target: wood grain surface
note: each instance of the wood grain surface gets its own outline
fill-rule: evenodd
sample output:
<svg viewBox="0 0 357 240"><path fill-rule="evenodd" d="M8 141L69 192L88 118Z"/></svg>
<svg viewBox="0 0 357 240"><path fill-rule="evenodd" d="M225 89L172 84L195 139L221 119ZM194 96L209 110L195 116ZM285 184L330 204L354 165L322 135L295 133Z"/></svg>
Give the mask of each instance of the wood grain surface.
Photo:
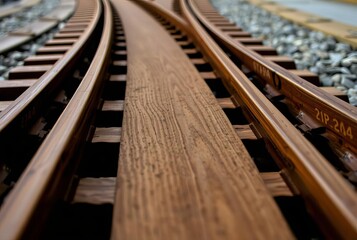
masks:
<svg viewBox="0 0 357 240"><path fill-rule="evenodd" d="M237 135L212 94L190 61L169 35L149 16L133 3L126 1L114 1L114 5L121 17L127 38L128 66L127 85L117 183L117 187L112 230L112 239L288 239L292 237L290 232L278 209L266 188L257 170Z"/></svg>

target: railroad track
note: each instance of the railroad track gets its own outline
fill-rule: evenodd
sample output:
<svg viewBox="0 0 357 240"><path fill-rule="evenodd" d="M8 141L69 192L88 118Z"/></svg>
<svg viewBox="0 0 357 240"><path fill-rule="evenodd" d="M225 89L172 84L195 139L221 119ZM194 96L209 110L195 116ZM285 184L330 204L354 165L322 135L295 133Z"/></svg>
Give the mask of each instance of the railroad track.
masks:
<svg viewBox="0 0 357 240"><path fill-rule="evenodd" d="M350 238L357 235L357 200L352 177L354 173L356 148L353 138L356 134L356 109L267 60L252 50L262 53L273 50L255 46L247 50L240 44L231 44L227 31L237 34L248 42L253 42L216 13L206 1L179 1L184 19L152 2L141 1L135 2L151 12L165 28L167 34L146 13L131 2L87 1L83 0L65 28L43 49L26 61L35 66L14 69L11 74L12 87L2 90L8 102L0 115L0 137L2 149L2 195L5 199L0 210L0 235L2 239L42 238L47 239L59 239L71 236L107 238L163 238L176 237L180 239L203 237L208 238L236 239L238 235L244 238L307 238L324 236ZM327 139L335 158L324 157L319 147L314 147L307 138ZM297 200L304 199L296 205L306 214L293 224L291 209L286 210L283 205ZM344 126L345 134L328 125L333 120ZM157 40L147 40L147 34ZM31 75L32 80L20 80ZM309 97L307 102L298 96ZM338 171L344 171L346 180ZM226 52L215 42L220 42ZM17 83L21 90L14 90ZM287 111L282 113L276 106Z"/></svg>

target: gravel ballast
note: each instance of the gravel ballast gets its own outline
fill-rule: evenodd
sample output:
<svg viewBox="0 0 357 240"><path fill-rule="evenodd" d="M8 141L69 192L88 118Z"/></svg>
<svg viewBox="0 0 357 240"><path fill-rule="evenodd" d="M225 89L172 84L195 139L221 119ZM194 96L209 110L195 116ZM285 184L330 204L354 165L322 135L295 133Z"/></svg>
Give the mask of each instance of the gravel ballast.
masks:
<svg viewBox="0 0 357 240"><path fill-rule="evenodd" d="M38 4L25 10L4 18L0 19L0 38L4 37L10 32L25 26L29 23L47 14L55 8L61 2L58 0L43 0ZM8 73L11 68L18 66L23 65L23 60L29 56L34 55L39 47L43 46L47 41L53 37L54 33L58 31L58 29L54 29L48 33L44 34L32 42L24 45L17 51L10 52L5 55L0 55L0 80L6 80L8 77ZM63 27L64 24L59 24L59 28Z"/></svg>
<svg viewBox="0 0 357 240"><path fill-rule="evenodd" d="M307 69L319 75L322 86L334 86L348 95L350 104L357 106L357 51L352 49L350 45L336 41L333 37L327 36L320 32L310 30L274 15L243 0L211 0L212 4L215 6L219 13L226 17L246 31L250 32L255 37L264 39L264 44L274 47L280 55L286 55L293 58L298 69Z"/></svg>

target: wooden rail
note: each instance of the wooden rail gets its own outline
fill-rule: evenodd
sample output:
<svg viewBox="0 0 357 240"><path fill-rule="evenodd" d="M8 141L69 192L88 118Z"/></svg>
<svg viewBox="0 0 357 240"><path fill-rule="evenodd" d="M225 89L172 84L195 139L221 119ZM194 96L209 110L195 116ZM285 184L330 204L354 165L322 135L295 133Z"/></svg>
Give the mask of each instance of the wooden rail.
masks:
<svg viewBox="0 0 357 240"><path fill-rule="evenodd" d="M0 211L0 239L36 238L41 230L39 227L46 219L48 212L41 211L42 208L49 209L53 205L56 199L65 194L62 186L67 184L71 179L71 174L78 164L76 159L78 152L76 151L83 146L90 126L89 122L93 115L93 111L95 111L99 100L98 95L102 89L103 82L106 76L112 37L113 26L111 10L108 1L104 1L104 28L102 34L102 38L95 57L92 62L90 68L81 83L75 94L48 136L42 146L37 152L7 198ZM93 19L93 28L102 13L101 6L98 0L89 3L93 4L97 7L97 11ZM55 66L53 72L46 75L43 79L47 79L49 74L52 78L53 73L65 65L62 62L60 66ZM74 53L70 52L64 57L69 61L73 61ZM85 37L77 42L77 47L82 46L86 38ZM20 111L18 103L13 111ZM9 110L2 116L8 116ZM87 34L91 33L92 29L87 30ZM19 99L20 103L25 100ZM24 96L33 97L25 94Z"/></svg>
<svg viewBox="0 0 357 240"><path fill-rule="evenodd" d="M100 18L100 7L98 2L96 2L92 5L94 14L85 31L80 36L74 45L44 74L30 87L24 92L3 111L0 114L0 141L3 148L9 150L13 147L10 145L18 140L23 132L27 130L30 125L33 124L35 117L38 117L41 112L42 107L47 104L47 99L66 78L74 67L77 61L83 52L88 43L89 38L92 34ZM86 3L82 0L80 4L87 11L88 4L92 4L92 2ZM6 159L7 157L1 161L2 165L6 161L14 161L11 159ZM17 149L13 149L13 151L18 151Z"/></svg>
<svg viewBox="0 0 357 240"><path fill-rule="evenodd" d="M166 31L145 12L129 1L119 1L114 3L121 16L126 33L128 57L127 85L121 143L116 199L114 210L112 233L112 239L222 239L251 238L263 239L268 238L292 239L292 235L276 205L263 183L257 170L231 125L204 81L182 50ZM182 22L176 18L172 18L176 22ZM259 231L254 230L259 225Z"/></svg>
<svg viewBox="0 0 357 240"><path fill-rule="evenodd" d="M347 237L355 236L356 232L357 200L355 192L315 149L281 114L276 112L276 110L245 76L228 58L216 44L207 34L192 15L190 10L185 1L181 1L183 13L194 30L193 35L193 39L201 45L201 50L205 53L207 58L219 73L221 77L226 83L243 108L248 109L254 116L257 125L264 129L271 142L274 144L274 148L279 149L282 159L282 164L286 169L302 191L302 195L307 198L306 203L318 212L319 219L327 219L332 228L326 227L325 230L333 229L334 234ZM158 8L154 3L141 2L147 9ZM167 19L174 18L166 11L162 9L159 11L166 15Z"/></svg>
<svg viewBox="0 0 357 240"><path fill-rule="evenodd" d="M152 1L135 1L141 6L160 18L167 28L168 33L144 11L130 1L92 0L97 10L90 28L95 28L95 22L103 18L103 31L96 53L77 90L1 207L0 214L0 239L43 238L41 227L47 220L59 199L71 200L67 191L73 187L69 182L74 179L83 154L82 150L93 134L92 143L120 144L120 159L117 179L112 176L102 180L86 179L81 183L91 190L91 181L98 185L90 197L85 196L89 192L79 190L81 195L73 200L94 204L107 203L114 203L111 239L222 239L253 238L292 239L292 233L268 190L270 180L281 187L281 181L277 172L260 174L239 138L244 135L252 139L256 138L247 125L232 126L220 107L235 108L238 102L248 119L263 138L291 185L296 186L327 237L352 239L357 236L357 199L355 191L285 117L266 98L228 57L208 34L193 14L197 9L191 0L180 0L181 9L186 21ZM0 144L4 149L12 144L28 127L41 110L42 103L59 82L53 75L58 71L68 71L62 62L53 67L0 115L6 122L0 126ZM209 61L232 95L233 102L228 98L216 100L204 82L202 76L215 75L211 72L200 73L193 67L206 64L205 59ZM122 128L108 124L93 129L92 122L98 105L103 105L102 111L125 112ZM100 101L104 81L109 77L111 83L127 81L125 102L121 100ZM123 26L126 31L126 44L122 28L113 24L112 6L123 18ZM56 56L31 58L31 64L42 64L47 61L58 61ZM42 52L64 51L58 46L58 40L52 40ZM204 54L204 59L188 59L186 55L199 54L198 50L184 48L194 44ZM73 27L58 37L66 37L84 21L81 16L78 21L71 21ZM81 36L78 42L68 39L65 44L83 48L86 44ZM69 49L62 58L75 65L76 61L70 58L76 55ZM283 185L279 194L290 196ZM116 159L115 164L111 165L110 173L116 170ZM100 169L108 159L95 166ZM120 88L114 88L107 91L119 92ZM94 31L86 29L85 34L89 35ZM116 198L112 197L115 182ZM96 169L94 175L100 175L100 170ZM240 135L236 133L237 128L241 128ZM83 13L85 19L91 13ZM107 121L117 122L116 118Z"/></svg>
<svg viewBox="0 0 357 240"><path fill-rule="evenodd" d="M319 125L323 126L338 137L346 148L352 153L357 153L357 144L355 140L357 133L357 109L343 101L329 94L317 87L276 64L267 60L259 54L249 49L242 44L232 38L227 34L223 33L208 20L204 16L193 1L191 6L199 20L220 42L227 47L251 70L293 102L296 115L301 115L304 119L304 115L308 115L310 119L312 119L316 122L307 127L311 129ZM204 4L208 4L207 0L203 0Z"/></svg>

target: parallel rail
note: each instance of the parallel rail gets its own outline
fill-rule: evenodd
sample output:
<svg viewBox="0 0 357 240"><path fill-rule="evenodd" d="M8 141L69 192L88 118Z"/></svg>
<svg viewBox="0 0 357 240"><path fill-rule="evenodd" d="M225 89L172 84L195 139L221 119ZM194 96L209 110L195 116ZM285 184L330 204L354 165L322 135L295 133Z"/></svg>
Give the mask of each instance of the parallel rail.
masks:
<svg viewBox="0 0 357 240"><path fill-rule="evenodd" d="M35 117L39 115L43 106L45 105L48 98L64 80L72 69L73 69L88 43L88 39L91 37L94 30L98 23L100 16L100 11L97 10L88 26L81 35L81 36L63 56L42 76L30 87L24 92L3 111L0 113L0 142L6 146L15 142L19 135L29 127L34 121ZM96 3L99 10L101 8L97 5L100 3Z"/></svg>
<svg viewBox="0 0 357 240"><path fill-rule="evenodd" d="M353 238L357 236L357 199L356 192L298 130L266 98L231 60L206 31L210 30L211 34L217 32L216 39L221 39L219 34L204 17L192 0L180 0L181 10L187 21L186 22L154 2L138 1L137 3L165 19L192 39L195 44L223 81L235 101L239 103L249 121L254 124L258 134L262 135L272 155L288 178L288 183L298 188L306 203L324 233L331 237ZM82 150L89 136L93 134L91 123L97 107L100 103L100 95L103 89L103 84L110 72L109 68L111 49L115 32L110 2L106 0L102 2L94 1L99 11L95 14L94 19L84 34L88 36L92 33L97 21L103 17L103 30L98 49L87 71L74 95L24 171L2 206L0 212L0 239L15 239L41 236L41 229L37 226L46 221L55 202L64 197L81 158ZM60 83L61 79L68 73L67 64L73 67L78 59L76 52L83 52L86 45L85 37L81 37L74 45L74 49L67 52L62 59L14 102L0 114L0 145L9 151L4 154L8 159L0 164L15 161L13 154L17 150L14 144L30 126L40 113L44 103ZM303 80L286 72L286 70L265 61L261 56L253 52L237 50L236 43L234 46L226 45L234 52L254 71L288 96L291 91L297 92L290 100L297 104L298 111L307 114L315 113L311 108L315 103L319 111L329 111L343 116L324 117L323 124L328 125L334 118L350 128L352 139L343 145L354 153L355 146L352 140L355 136L356 110L341 101L329 96L324 102L325 94L313 86L310 91L298 85L310 85ZM122 61L123 43L116 43L117 58ZM338 135L333 126L329 131L341 137L349 137L349 133ZM303 96L310 98L308 104L296 97ZM314 94L318 95L317 100L311 100ZM332 101L336 106L329 106ZM122 81L118 75L116 80Z"/></svg>
<svg viewBox="0 0 357 240"><path fill-rule="evenodd" d="M235 65L208 34L192 12L195 8L192 2L181 1L181 9L191 28L186 30L192 34L193 39L201 49L207 59L218 73L228 87L232 95L249 114L251 119L259 130L263 130L264 136L274 146L270 149L278 150L276 157L280 160L280 164L299 189L307 204L317 217L321 225L326 224L326 218L330 227L324 227L325 231L347 238L357 235L357 196L353 189L327 161L302 135L266 98ZM346 117L353 127L355 123L355 111L352 107L341 101L332 99L344 107L342 118ZM179 21L172 14L153 3L139 2L147 8L158 11L170 21L175 22ZM273 83L273 75L283 77L281 73L264 66L259 66L254 69L263 69L260 74L268 71L267 75ZM318 95L321 101L321 106L324 110L326 107L322 100L323 93L319 91ZM262 59L262 57L252 53L257 59ZM337 108L333 110L340 112ZM278 68L285 72L285 69ZM305 80L300 80L305 84ZM350 108L350 112L345 111ZM197 11L198 16L201 14Z"/></svg>
<svg viewBox="0 0 357 240"><path fill-rule="evenodd" d="M247 107L267 133L267 136L282 156L281 163L288 171L291 177L309 203L313 205L312 209L317 209L317 214L327 218L329 223L337 235L347 238L350 238L357 235L357 195L345 181L329 164L304 138L291 124L286 123L282 116L276 113L256 91L247 78L234 79L229 72L233 72L235 76L241 75L226 58L218 48L215 52L210 52L212 59L220 58L221 62L212 60L216 66L224 64L226 69L222 71L222 77L228 80L228 84L233 88L233 95L237 96L240 103ZM325 93L316 87L302 79L291 74L286 70L270 62L265 61L260 55L246 49L243 45L233 41L217 31L202 15L192 0L181 0L181 4L185 16L191 24L198 39L205 43L212 41L203 30L201 23L222 42L224 41L227 47L242 60L246 66L250 68L269 83L291 99L297 105L301 112L314 116L327 128L341 137L346 145L352 147L352 153L356 152L356 143L352 140L357 133L357 109L340 100ZM346 124L349 134L336 130L331 121L341 124ZM207 46L207 51L214 48L213 43ZM320 112L328 116L321 119ZM320 220L320 224L324 226L325 222Z"/></svg>
<svg viewBox="0 0 357 240"><path fill-rule="evenodd" d="M318 125L322 125L330 132L336 135L346 148L354 155L357 151L357 144L355 140L357 133L357 108L352 106L341 100L332 96L301 78L291 73L287 70L276 64L267 60L262 56L246 47L221 31L210 22L199 9L199 4L208 2L207 1L197 1L197 4L192 1L190 5L199 20L214 37L236 55L249 69L257 74L269 84L273 86L294 104L294 110L297 116L300 115L302 120L306 114L317 123L307 127L312 129Z"/></svg>
<svg viewBox="0 0 357 240"><path fill-rule="evenodd" d="M93 1L97 9L92 18L92 22L82 36L65 56L33 86L26 91L10 106L1 114L1 136L4 142L17 137L18 128L23 130L33 117L40 111L42 106L41 102L46 101L44 97L56 87L68 70L68 65L74 65L78 59L77 53L83 51L88 42L88 37L92 35L93 31L97 24L103 11L105 16L102 37L97 54L93 60L91 66L71 100L59 119L17 182L14 188L6 199L0 211L0 233L2 239L17 239L30 236L35 237L40 234L38 224L46 220L46 214L38 209L52 206L58 197L64 194L62 186L70 181L72 177L68 173L73 171L78 164L73 157L78 154L77 150L81 148L90 128L88 123L97 107L99 99L98 95L102 89L103 82L97 81L97 79L105 79L109 59L108 56L112 39L112 17L109 3L105 1L103 10L99 1ZM14 134L10 139L9 133Z"/></svg>

